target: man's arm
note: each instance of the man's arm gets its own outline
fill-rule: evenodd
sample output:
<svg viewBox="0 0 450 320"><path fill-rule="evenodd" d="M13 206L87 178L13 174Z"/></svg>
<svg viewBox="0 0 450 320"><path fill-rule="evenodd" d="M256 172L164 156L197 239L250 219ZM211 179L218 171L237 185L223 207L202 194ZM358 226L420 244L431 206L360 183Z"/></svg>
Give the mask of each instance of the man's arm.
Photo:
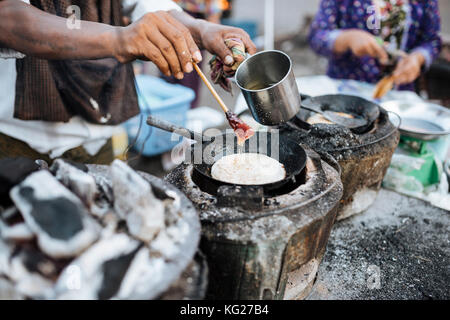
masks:
<svg viewBox="0 0 450 320"><path fill-rule="evenodd" d="M228 38L240 38L245 44L249 53L253 54L256 50L247 33L237 28L223 26L192 18L186 14L177 10L152 12L145 14L141 19L126 27L116 27L94 22L81 21L81 29L70 29L67 25L67 19L46 13L21 1L11 0L0 0L0 42L3 47L7 47L23 53L45 59L96 59L108 57L114 57L124 63L137 59L149 60L156 64L161 71L168 76L172 75L181 80L185 72L189 73L193 71L192 61L198 62L202 59L198 45L202 46L209 51L219 55L227 64L232 65L234 61L230 51L223 42Z"/></svg>
<svg viewBox="0 0 450 320"><path fill-rule="evenodd" d="M116 28L108 25L83 21L81 23L81 29L69 29L67 25L67 19L46 13L36 8L21 1L11 0L0 0L0 42L2 46L10 48L26 54L46 59L92 59L108 57L114 57L118 51L116 42L117 34Z"/></svg>
<svg viewBox="0 0 450 320"><path fill-rule="evenodd" d="M138 21L127 27L116 27L104 24L85 21L81 21L80 29L70 29L67 25L67 19L46 13L32 6L16 0L0 0L0 42L3 46L26 54L45 59L95 59L113 57L124 63L137 59L149 60L155 63L164 74L174 76L181 79L184 72L191 72L193 68L191 61L199 62L201 58L200 51L186 28L173 18L167 12L161 11L147 14Z"/></svg>

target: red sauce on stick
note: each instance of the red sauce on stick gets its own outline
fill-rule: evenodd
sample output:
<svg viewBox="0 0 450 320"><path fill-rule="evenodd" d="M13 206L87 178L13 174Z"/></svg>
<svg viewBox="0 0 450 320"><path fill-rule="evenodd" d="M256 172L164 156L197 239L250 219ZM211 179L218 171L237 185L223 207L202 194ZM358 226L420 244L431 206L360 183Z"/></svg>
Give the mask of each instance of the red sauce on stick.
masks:
<svg viewBox="0 0 450 320"><path fill-rule="evenodd" d="M244 122L233 112L229 110L214 88L203 73L196 63L193 63L195 69L199 75L202 80L208 88L223 110L230 125L233 129L237 137L239 145L243 145L246 140L252 137L255 133L253 129Z"/></svg>
<svg viewBox="0 0 450 320"><path fill-rule="evenodd" d="M248 125L244 122L234 113L230 111L229 110L226 114L227 119L230 125L234 131L237 137L239 145L243 145L247 139L251 138L255 133L255 131Z"/></svg>

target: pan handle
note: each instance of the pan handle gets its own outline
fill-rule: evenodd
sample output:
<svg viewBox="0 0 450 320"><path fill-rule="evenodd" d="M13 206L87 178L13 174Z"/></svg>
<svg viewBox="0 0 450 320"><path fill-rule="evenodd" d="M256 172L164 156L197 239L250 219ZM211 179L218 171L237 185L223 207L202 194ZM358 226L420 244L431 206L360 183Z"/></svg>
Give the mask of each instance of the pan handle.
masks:
<svg viewBox="0 0 450 320"><path fill-rule="evenodd" d="M205 141L211 140L201 134L197 133L186 128L181 126L176 125L170 122L154 117L150 115L147 119L147 124L165 131L177 134L186 138L194 140L201 143Z"/></svg>

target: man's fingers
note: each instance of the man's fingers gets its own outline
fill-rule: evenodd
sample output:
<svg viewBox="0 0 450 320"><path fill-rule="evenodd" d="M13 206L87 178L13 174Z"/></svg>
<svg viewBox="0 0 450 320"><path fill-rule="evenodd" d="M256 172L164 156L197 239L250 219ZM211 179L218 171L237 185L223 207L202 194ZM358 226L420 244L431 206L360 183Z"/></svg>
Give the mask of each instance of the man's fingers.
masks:
<svg viewBox="0 0 450 320"><path fill-rule="evenodd" d="M171 24L177 28L183 34L184 38L184 39L193 59L196 63L198 63L202 61L202 57L201 52L194 40L189 30L181 23L169 14L166 18L170 24Z"/></svg>
<svg viewBox="0 0 450 320"><path fill-rule="evenodd" d="M234 59L231 50L227 46L224 41L225 39L221 37L217 37L217 38L213 43L213 45L212 52L219 56L220 58L225 64L230 66L234 64Z"/></svg>
<svg viewBox="0 0 450 320"><path fill-rule="evenodd" d="M175 50L180 64L183 71L188 73L192 72L193 68L192 63L192 56L186 42L183 34L179 30L174 27L170 25L166 25L159 31L171 42L172 46Z"/></svg>
<svg viewBox="0 0 450 320"><path fill-rule="evenodd" d="M145 58L153 62L163 74L167 76L171 76L171 73L169 65L165 58L159 49L154 45L150 42L149 42L144 52Z"/></svg>
<svg viewBox="0 0 450 320"><path fill-rule="evenodd" d="M151 42L156 45L168 63L170 67L171 73L178 79L182 79L184 75L183 74L181 66L179 61L178 56L170 41L161 33L154 30L148 36Z"/></svg>
<svg viewBox="0 0 450 320"><path fill-rule="evenodd" d="M257 51L257 49L255 45L248 34L244 32L243 33L241 39L243 42L246 48L246 51L250 54L252 55L256 53Z"/></svg>
<svg viewBox="0 0 450 320"><path fill-rule="evenodd" d="M234 38L238 38L239 39L243 42L247 52L252 55L256 53L257 49L255 45L252 41L249 35L244 31L237 30L239 31L235 33L227 33L224 37L224 39Z"/></svg>

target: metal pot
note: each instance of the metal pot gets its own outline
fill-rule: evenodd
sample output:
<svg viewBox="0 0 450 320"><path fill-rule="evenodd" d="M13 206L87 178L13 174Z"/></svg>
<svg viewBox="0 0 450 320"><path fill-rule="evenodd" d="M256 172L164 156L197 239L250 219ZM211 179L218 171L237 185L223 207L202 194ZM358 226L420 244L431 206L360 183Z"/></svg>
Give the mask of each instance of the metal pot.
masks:
<svg viewBox="0 0 450 320"><path fill-rule="evenodd" d="M301 99L294 74L292 68L292 61L288 55L280 51L272 50L260 52L250 57L241 64L236 73L236 82L243 94L250 110L255 120L264 125L278 125L286 122L292 119L300 111Z"/></svg>

